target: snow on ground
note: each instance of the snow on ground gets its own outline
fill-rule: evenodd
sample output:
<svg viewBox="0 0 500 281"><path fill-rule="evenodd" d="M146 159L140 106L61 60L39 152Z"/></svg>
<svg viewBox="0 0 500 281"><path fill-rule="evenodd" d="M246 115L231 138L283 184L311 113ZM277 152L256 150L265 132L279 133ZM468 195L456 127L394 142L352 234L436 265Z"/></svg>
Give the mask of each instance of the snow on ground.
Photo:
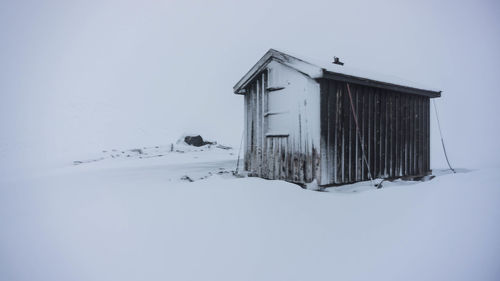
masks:
<svg viewBox="0 0 500 281"><path fill-rule="evenodd" d="M194 181L206 178L214 174L223 175L232 174L236 167L237 157L237 151L228 146L218 144L196 147L178 143L164 146L143 147L124 150L111 149L102 151L102 152L84 160L77 160L73 161L73 165L78 166L79 169L72 168L64 168L59 171L79 172L80 171L110 172L110 170L118 170L118 173L126 172L136 174L145 178L154 177L168 181L184 180L189 181Z"/></svg>
<svg viewBox="0 0 500 281"><path fill-rule="evenodd" d="M436 179L425 182L400 182L384 183L384 188L378 190L364 183L314 192L283 181L270 181L257 178L235 178L229 172L236 166L237 150L213 147L191 148L176 145L175 149L185 152L171 152L168 145L137 150L107 151L88 157L86 161L79 159L40 175L0 182L0 280L359 280L498 280L500 276L500 169L461 170L456 174L438 171ZM185 175L196 181L182 180Z"/></svg>

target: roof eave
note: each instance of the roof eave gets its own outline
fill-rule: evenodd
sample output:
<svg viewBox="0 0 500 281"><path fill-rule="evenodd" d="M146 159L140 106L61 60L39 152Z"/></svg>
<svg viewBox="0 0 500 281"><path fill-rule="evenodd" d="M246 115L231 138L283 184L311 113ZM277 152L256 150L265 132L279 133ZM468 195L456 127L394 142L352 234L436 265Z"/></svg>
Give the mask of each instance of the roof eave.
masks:
<svg viewBox="0 0 500 281"><path fill-rule="evenodd" d="M393 90L413 94L425 96L433 98L441 97L441 91L436 91L416 88L405 86L384 82L369 79L345 74L328 71L323 68L323 74L321 78L330 79L338 81L347 82L358 84L366 86L375 87L384 89Z"/></svg>
<svg viewBox="0 0 500 281"><path fill-rule="evenodd" d="M268 62L272 59L274 50L270 49L240 80L233 86L233 90L234 94L239 94L241 95L245 93L244 88L248 82L252 80L257 74L261 72L262 69L266 66Z"/></svg>

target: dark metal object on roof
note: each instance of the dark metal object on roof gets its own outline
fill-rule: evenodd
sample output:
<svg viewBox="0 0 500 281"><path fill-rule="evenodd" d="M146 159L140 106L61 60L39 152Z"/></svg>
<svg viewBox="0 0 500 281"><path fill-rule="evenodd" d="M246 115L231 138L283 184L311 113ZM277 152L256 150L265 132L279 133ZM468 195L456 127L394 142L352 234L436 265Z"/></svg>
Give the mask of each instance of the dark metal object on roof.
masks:
<svg viewBox="0 0 500 281"><path fill-rule="evenodd" d="M334 62L332 63L343 66L344 64L344 62L341 62L339 58L335 56L334 58Z"/></svg>

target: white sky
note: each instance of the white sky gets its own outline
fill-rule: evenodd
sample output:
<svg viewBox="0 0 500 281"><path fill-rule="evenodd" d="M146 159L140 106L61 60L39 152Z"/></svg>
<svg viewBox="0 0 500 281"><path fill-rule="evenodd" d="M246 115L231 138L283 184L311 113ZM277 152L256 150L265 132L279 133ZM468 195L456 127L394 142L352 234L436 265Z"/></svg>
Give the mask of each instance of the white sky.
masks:
<svg viewBox="0 0 500 281"><path fill-rule="evenodd" d="M443 90L443 97L437 101L451 160L458 167L482 167L500 164L497 140L500 120L498 116L500 59L500 5L495 1L337 1L110 1L2 1L0 5L0 155L4 168L24 166L53 158L72 160L76 156L105 149L167 144L185 132L198 132L223 143L238 144L243 130L243 98L232 94L232 87L269 48L283 49L316 57L331 58L338 55L348 66L394 75ZM437 130L432 130L433 166L444 167Z"/></svg>

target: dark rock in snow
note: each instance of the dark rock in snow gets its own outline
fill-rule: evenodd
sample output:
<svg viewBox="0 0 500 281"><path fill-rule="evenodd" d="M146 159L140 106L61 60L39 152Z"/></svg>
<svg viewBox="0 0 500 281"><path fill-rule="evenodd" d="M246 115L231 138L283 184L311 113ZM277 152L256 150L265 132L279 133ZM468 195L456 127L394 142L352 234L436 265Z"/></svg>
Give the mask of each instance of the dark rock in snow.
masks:
<svg viewBox="0 0 500 281"><path fill-rule="evenodd" d="M190 181L188 182L192 182L195 181L188 176L186 175L182 177L181 176L181 180Z"/></svg>
<svg viewBox="0 0 500 281"><path fill-rule="evenodd" d="M186 144L198 147L203 146L208 144L210 145L216 143L212 142L204 141L202 137L199 135L195 136L187 136L183 139Z"/></svg>

